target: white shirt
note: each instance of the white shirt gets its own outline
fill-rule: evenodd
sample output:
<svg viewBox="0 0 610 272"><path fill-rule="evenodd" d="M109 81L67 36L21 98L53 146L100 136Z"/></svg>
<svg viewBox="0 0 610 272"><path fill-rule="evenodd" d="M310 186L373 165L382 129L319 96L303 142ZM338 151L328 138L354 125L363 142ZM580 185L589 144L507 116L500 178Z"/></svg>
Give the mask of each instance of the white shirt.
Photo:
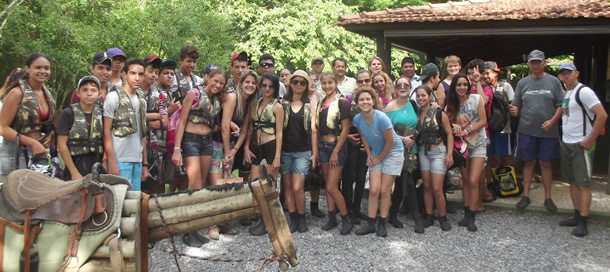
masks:
<svg viewBox="0 0 610 272"><path fill-rule="evenodd" d="M582 84L578 83L575 88L567 91L563 98L562 107L563 111L562 116L562 139L564 143L578 143L583 141L592 132L592 125L585 114L584 119L582 109L576 101L576 92ZM593 90L586 86L584 86L579 93L580 100L582 103L588 116L592 119L595 117L591 110L594 106L601 103ZM583 135L583 126L586 122L586 136Z"/></svg>

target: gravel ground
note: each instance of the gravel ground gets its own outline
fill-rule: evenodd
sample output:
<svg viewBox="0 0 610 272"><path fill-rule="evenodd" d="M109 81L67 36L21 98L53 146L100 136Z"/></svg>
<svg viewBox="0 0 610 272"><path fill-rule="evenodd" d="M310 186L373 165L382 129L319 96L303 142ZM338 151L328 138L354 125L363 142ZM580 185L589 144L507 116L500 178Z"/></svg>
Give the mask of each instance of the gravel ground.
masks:
<svg viewBox="0 0 610 272"><path fill-rule="evenodd" d="M290 271L453 271L607 271L610 266L610 231L607 223L589 222L589 235L583 238L576 238L570 234L572 228L559 227L558 222L562 217L554 214L524 213L488 209L485 213L477 215L478 232L471 233L456 224L463 216L461 212L447 215L453 228L448 232L441 231L437 222L422 235L413 232L413 221L402 215L398 217L406 226L401 230L388 225L388 237L380 238L372 234L364 236L349 235L341 237L338 227L329 232L320 229L326 220L308 216L309 231L303 234L297 233L293 234L301 263ZM253 237L248 234L246 227L238 226L240 234L236 236L221 235L220 241L213 241L197 249L186 247L177 235L175 240L180 252L206 257L231 258L252 258L268 256L272 248L267 236ZM263 262L237 263L212 262L185 258L180 262L182 271L256 271ZM172 247L166 238L151 250L151 271L178 271L173 257L161 250ZM274 262L262 271L278 271L278 264ZM321 204L326 202L321 198Z"/></svg>

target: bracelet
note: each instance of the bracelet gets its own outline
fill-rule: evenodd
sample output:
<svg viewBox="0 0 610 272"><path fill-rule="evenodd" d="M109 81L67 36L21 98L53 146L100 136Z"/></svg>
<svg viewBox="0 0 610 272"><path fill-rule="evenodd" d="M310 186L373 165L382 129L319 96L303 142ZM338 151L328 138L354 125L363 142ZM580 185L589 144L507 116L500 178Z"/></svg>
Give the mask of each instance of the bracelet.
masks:
<svg viewBox="0 0 610 272"><path fill-rule="evenodd" d="M181 150L181 147L174 147L174 150Z"/></svg>
<svg viewBox="0 0 610 272"><path fill-rule="evenodd" d="M148 164L142 164L143 167L148 167Z"/></svg>

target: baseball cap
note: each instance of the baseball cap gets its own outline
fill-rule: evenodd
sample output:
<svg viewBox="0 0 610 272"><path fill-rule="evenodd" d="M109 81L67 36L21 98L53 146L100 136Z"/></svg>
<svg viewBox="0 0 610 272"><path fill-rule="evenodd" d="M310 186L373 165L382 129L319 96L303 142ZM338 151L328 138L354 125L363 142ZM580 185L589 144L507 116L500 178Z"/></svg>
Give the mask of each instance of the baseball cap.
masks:
<svg viewBox="0 0 610 272"><path fill-rule="evenodd" d="M121 56L127 59L127 58L124 52L120 49L116 47L112 47L114 48L109 48L107 51L108 54L113 58L117 56Z"/></svg>
<svg viewBox="0 0 610 272"><path fill-rule="evenodd" d="M537 61L535 60L541 61L545 60L545 56L543 52L539 50L536 49L536 50L531 51L528 56L528 62L533 61Z"/></svg>
<svg viewBox="0 0 610 272"><path fill-rule="evenodd" d="M221 69L221 67L215 64L210 64L206 65L203 71L203 73L207 75L208 74L213 70Z"/></svg>
<svg viewBox="0 0 610 272"><path fill-rule="evenodd" d="M154 68L159 67L161 67L162 61L162 60L158 58L156 54L151 54L153 55L146 56L144 59L144 61L146 65L150 65L152 64Z"/></svg>
<svg viewBox="0 0 610 272"><path fill-rule="evenodd" d="M486 61L485 64L485 69L487 69L495 71L496 73L503 74L503 71L500 70L497 63L494 61Z"/></svg>
<svg viewBox="0 0 610 272"><path fill-rule="evenodd" d="M572 63L565 63L561 64L558 70L558 72L561 72L563 70L577 71L577 70L576 66Z"/></svg>
<svg viewBox="0 0 610 272"><path fill-rule="evenodd" d="M161 65L162 69L164 67L171 67L175 68L179 65L178 64L176 61L169 59L167 59L162 61Z"/></svg>
<svg viewBox="0 0 610 272"><path fill-rule="evenodd" d="M319 61L323 63L324 63L323 59L320 57L316 57L312 59L311 64L313 64L318 61Z"/></svg>
<svg viewBox="0 0 610 272"><path fill-rule="evenodd" d="M241 52L237 52L233 54L231 58L231 62L238 57L241 57L239 58L244 59L249 62L248 60L248 56L247 52L243 51Z"/></svg>
<svg viewBox="0 0 610 272"><path fill-rule="evenodd" d="M77 89L80 89L80 87L87 83L92 82L96 84L99 89L100 87L100 83L98 79L94 76L90 75L88 75L81 78L78 83Z"/></svg>
<svg viewBox="0 0 610 272"><path fill-rule="evenodd" d="M106 52L97 52L99 53L95 54L92 60L92 65L101 64L108 62L107 64L110 65L112 65L112 59L108 53Z"/></svg>
<svg viewBox="0 0 610 272"><path fill-rule="evenodd" d="M421 81L425 81L430 77L432 73L437 72L439 71L438 67L433 63L428 63L422 67L422 74L420 75L420 79Z"/></svg>

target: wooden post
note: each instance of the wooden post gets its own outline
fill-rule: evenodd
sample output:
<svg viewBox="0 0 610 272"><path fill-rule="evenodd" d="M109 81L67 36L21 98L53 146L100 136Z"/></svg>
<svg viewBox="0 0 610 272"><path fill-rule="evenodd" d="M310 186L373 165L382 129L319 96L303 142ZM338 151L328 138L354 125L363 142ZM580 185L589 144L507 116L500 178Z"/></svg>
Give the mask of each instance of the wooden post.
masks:
<svg viewBox="0 0 610 272"><path fill-rule="evenodd" d="M272 244L274 254L278 257L283 256L287 257L287 262L293 267L299 264L299 261L296 253L296 249L292 235L290 231L276 191L273 187L271 183L263 182L260 180L251 183L252 190L259 207L262 219L265 224L269 238ZM284 271L288 269L287 264L280 262L280 269ZM262 173L260 177L267 177L266 173Z"/></svg>

